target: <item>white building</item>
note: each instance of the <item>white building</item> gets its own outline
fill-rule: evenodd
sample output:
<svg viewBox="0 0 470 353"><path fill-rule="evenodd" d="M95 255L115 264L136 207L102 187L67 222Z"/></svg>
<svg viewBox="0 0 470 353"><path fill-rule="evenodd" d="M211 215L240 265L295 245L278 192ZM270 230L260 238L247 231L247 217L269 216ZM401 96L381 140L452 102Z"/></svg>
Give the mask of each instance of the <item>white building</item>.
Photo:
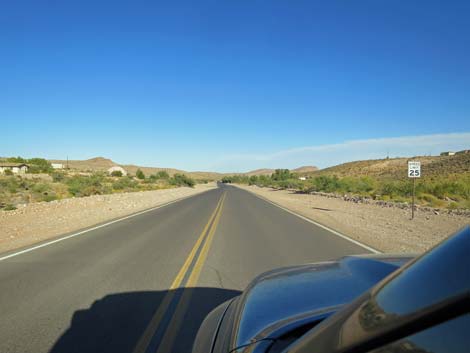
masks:
<svg viewBox="0 0 470 353"><path fill-rule="evenodd" d="M64 165L61 163L51 163L52 168L55 169L64 169Z"/></svg>
<svg viewBox="0 0 470 353"><path fill-rule="evenodd" d="M304 176L300 177L299 176L299 180L304 181L306 180L306 177L302 177Z"/></svg>
<svg viewBox="0 0 470 353"><path fill-rule="evenodd" d="M114 172L116 171L120 171L124 177L125 176L127 175L127 171L123 168L120 166L114 166L110 168L109 168L107 172L108 172L109 176L110 175Z"/></svg>
<svg viewBox="0 0 470 353"><path fill-rule="evenodd" d="M24 174L27 172L28 168L27 164L19 163L0 162L0 174L5 174L5 171L8 170L15 174Z"/></svg>

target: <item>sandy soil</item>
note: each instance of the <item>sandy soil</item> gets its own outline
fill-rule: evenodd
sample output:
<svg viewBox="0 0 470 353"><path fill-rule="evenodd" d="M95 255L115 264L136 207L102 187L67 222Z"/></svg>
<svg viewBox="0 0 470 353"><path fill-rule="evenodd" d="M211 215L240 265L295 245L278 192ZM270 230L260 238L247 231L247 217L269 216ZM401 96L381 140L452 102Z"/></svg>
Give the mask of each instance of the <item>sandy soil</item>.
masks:
<svg viewBox="0 0 470 353"><path fill-rule="evenodd" d="M67 199L49 202L32 203L13 211L0 211L0 253L25 246L100 223L127 215L185 197L197 194L216 187L215 183L199 184L192 188L186 187L151 191L104 195Z"/></svg>
<svg viewBox="0 0 470 353"><path fill-rule="evenodd" d="M291 191L266 188L261 188L254 186L236 185L239 187L252 192L293 211L338 231L354 239L381 251L390 253L415 252L423 252L436 244L457 230L470 223L470 217L464 215L446 214L439 214L418 210L415 214L415 218L411 220L410 209L391 208L368 204L358 204L338 199L315 195L297 194Z"/></svg>

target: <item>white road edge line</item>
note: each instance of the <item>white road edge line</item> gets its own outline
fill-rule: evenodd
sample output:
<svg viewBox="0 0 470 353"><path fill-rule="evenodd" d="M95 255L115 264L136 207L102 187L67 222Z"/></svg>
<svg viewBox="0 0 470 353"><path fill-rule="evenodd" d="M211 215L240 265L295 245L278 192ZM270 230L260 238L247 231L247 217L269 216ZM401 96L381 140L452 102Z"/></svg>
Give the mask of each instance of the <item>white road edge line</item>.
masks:
<svg viewBox="0 0 470 353"><path fill-rule="evenodd" d="M160 205L120 218L114 220L82 231L50 241L45 243L28 248L5 256L0 257L0 261L2 261L22 254L27 253L40 248L45 247L64 240L101 228L145 213L158 209L194 196L196 196L215 189L209 189L196 194L183 197Z"/></svg>
<svg viewBox="0 0 470 353"><path fill-rule="evenodd" d="M244 189L242 188L238 188L247 191L259 198L281 209L306 221L324 229L344 239L349 241L370 251L376 254L381 254L382 252L351 238L335 230L313 220L307 217L301 215L274 202L249 190Z"/></svg>

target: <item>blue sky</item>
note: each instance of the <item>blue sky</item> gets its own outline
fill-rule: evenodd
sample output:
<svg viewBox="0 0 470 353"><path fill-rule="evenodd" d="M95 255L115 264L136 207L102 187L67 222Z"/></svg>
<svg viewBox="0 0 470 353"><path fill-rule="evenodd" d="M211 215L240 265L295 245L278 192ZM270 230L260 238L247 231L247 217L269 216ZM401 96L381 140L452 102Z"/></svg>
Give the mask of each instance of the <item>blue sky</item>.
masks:
<svg viewBox="0 0 470 353"><path fill-rule="evenodd" d="M0 4L0 155L14 155L80 159L103 155L118 162L196 170L241 171L265 167L327 166L352 159L377 158L386 155L417 155L470 147L470 1L287 1L226 0L222 1L14 1Z"/></svg>

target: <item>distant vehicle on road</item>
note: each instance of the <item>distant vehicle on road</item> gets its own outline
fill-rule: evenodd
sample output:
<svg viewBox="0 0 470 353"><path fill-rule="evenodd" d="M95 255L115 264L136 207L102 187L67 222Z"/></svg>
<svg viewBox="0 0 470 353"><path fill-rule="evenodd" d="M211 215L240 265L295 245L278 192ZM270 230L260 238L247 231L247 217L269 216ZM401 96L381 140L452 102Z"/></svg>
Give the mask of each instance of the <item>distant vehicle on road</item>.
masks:
<svg viewBox="0 0 470 353"><path fill-rule="evenodd" d="M200 327L193 348L193 353L260 353L371 352L375 353L396 352L422 352L445 353L468 352L470 345L470 230L468 225L455 235L420 257L379 255L351 256L335 261L278 269L263 274L254 280L241 295L219 306L208 315Z"/></svg>

